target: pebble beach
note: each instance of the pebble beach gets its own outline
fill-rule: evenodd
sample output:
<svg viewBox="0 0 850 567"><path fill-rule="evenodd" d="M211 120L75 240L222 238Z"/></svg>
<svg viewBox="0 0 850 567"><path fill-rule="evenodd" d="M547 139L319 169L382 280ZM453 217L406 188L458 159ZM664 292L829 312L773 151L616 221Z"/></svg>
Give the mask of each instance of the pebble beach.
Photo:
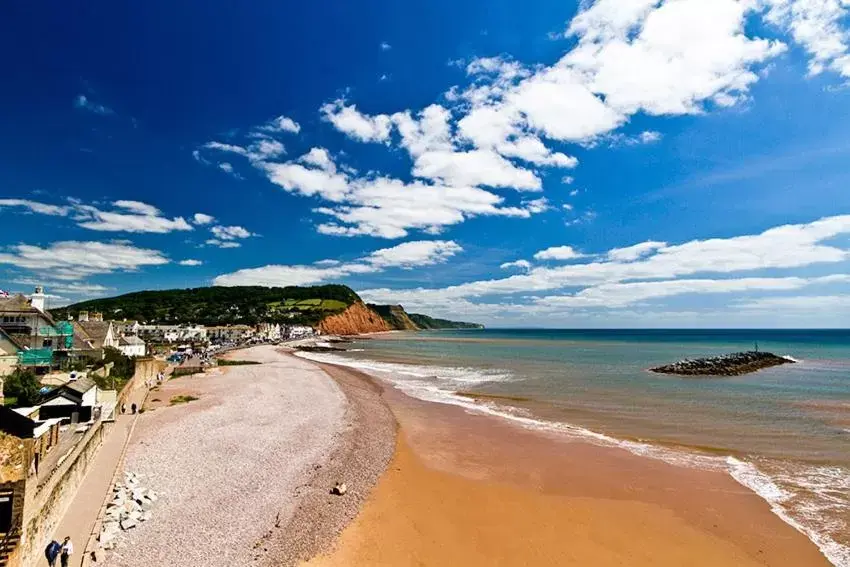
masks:
<svg viewBox="0 0 850 567"><path fill-rule="evenodd" d="M255 365L235 366L171 380L149 395L163 401L186 394L198 398L187 403L159 406L142 414L126 456L125 467L159 496L148 520L121 534L115 549L108 553L104 564L116 567L149 567L165 565L198 565L213 566L293 564L325 548L353 517L393 454L395 427L388 409L382 406L374 392L361 389L352 403L338 384L321 368L263 345L231 354L233 358L264 363ZM329 489L337 479L346 482L350 491L344 496L331 496ZM375 434L364 436L356 434L364 427L373 427Z"/></svg>

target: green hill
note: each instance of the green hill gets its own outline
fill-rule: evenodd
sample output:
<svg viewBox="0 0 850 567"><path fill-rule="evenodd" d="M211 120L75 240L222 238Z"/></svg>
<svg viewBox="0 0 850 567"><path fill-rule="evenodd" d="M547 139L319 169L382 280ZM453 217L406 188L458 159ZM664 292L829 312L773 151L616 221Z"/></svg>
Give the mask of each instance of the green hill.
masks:
<svg viewBox="0 0 850 567"><path fill-rule="evenodd" d="M475 323L461 322L452 321L444 319L433 318L426 315L409 313L408 317L419 329L426 330L451 329L484 329L483 325Z"/></svg>
<svg viewBox="0 0 850 567"><path fill-rule="evenodd" d="M206 325L255 324L261 322L288 324L316 325L327 317L341 313L352 304L363 301L352 289L343 285L320 285L322 286L273 288L254 286L228 287L211 287L135 292L111 298L95 299L51 310L54 317L65 320L69 316L77 317L80 311L100 312L106 320L134 320L151 324L166 324L189 323ZM395 330L482 328L480 325L436 319L422 315L407 314L400 305L368 305L376 312Z"/></svg>
<svg viewBox="0 0 850 567"><path fill-rule="evenodd" d="M69 315L76 316L79 311L101 312L105 319L135 320L158 324L191 323L210 325L243 324L254 324L261 322L314 325L326 317L343 311L352 304L361 300L353 290L343 285L321 285L323 286L273 288L254 286L230 287L209 287L154 291L140 291L111 298L97 299L86 301L50 311L56 318L65 318Z"/></svg>

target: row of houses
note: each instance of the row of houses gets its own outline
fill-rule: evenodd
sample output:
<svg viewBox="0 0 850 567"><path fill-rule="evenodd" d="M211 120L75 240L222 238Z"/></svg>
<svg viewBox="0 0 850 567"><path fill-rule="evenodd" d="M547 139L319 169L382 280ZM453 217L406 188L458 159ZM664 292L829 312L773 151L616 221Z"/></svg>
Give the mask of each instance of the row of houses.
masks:
<svg viewBox="0 0 850 567"><path fill-rule="evenodd" d="M54 367L76 359L103 360L105 348L116 348L127 356L146 356L149 343L179 343L242 344L253 342L274 342L282 340L305 338L317 333L309 326L262 323L256 326L243 325L209 326L186 324L162 325L141 323L137 321L105 321L101 313L80 311L74 320L56 321L45 309L46 296L42 287L38 285L29 298L21 294L0 298L0 376L4 376L18 366L39 367Z"/></svg>

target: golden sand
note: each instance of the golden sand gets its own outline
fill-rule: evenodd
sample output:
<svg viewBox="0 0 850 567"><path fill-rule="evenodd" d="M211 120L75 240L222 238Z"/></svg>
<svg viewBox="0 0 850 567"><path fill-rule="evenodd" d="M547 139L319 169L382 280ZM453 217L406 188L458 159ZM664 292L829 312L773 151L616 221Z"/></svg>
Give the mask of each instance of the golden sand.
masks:
<svg viewBox="0 0 850 567"><path fill-rule="evenodd" d="M580 442L568 442L513 426L494 418L469 414L457 408L419 402L390 391L385 394L401 425L395 457L356 520L345 529L333 552L307 562L311 567L442 565L710 566L788 565L796 567L829 565L812 543L771 513L766 503L723 473L684 468L633 455L619 449L603 448Z"/></svg>

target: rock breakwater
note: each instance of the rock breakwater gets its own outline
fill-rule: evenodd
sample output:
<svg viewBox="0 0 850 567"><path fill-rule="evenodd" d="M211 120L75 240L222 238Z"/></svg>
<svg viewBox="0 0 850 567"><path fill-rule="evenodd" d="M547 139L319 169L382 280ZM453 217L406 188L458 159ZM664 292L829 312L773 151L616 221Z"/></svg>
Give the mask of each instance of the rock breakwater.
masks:
<svg viewBox="0 0 850 567"><path fill-rule="evenodd" d="M767 352L749 351L720 356L696 359L687 359L668 365L651 368L651 372L689 376L736 376L751 373L765 368L794 362L794 360Z"/></svg>

